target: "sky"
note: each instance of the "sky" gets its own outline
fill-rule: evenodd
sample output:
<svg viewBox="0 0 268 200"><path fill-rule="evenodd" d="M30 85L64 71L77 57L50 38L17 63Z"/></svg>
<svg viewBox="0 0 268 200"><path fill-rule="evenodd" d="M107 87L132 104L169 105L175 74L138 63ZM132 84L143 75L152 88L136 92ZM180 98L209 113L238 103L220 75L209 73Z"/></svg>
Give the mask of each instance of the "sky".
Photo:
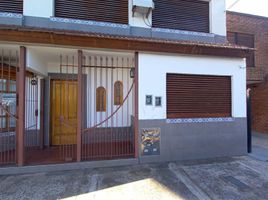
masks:
<svg viewBox="0 0 268 200"><path fill-rule="evenodd" d="M237 4L236 4L231 8L229 9L230 6L238 0L226 0L226 6L228 10L233 11L245 13L257 15L268 17L268 0L239 0Z"/></svg>

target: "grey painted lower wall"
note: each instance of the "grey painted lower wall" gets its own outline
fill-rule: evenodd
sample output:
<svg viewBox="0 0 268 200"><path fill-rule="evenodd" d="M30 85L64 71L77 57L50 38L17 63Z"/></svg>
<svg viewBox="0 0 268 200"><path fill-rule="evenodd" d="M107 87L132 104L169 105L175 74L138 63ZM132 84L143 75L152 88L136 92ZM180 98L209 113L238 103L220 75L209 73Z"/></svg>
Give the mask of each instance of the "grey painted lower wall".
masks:
<svg viewBox="0 0 268 200"><path fill-rule="evenodd" d="M184 123L170 124L166 123L166 120L140 120L139 123L140 133L143 128L161 128L160 151L160 155L149 156L151 155L143 156L140 147L140 163L142 163L172 161L176 161L196 159L204 159L216 157L235 156L247 154L247 122L246 118L236 118L230 122L218 122L196 123ZM141 141L141 137L140 135L139 141Z"/></svg>

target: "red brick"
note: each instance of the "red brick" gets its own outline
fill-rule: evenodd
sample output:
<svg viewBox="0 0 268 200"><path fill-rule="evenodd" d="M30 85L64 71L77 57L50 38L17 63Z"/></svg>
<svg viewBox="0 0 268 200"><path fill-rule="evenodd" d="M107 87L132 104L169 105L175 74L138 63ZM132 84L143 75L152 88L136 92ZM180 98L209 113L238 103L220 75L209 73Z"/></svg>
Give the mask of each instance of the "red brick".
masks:
<svg viewBox="0 0 268 200"><path fill-rule="evenodd" d="M247 68L247 85L251 88L252 104L252 127L254 131L268 133L268 18L251 15L232 12L227 12L227 30L230 32L234 32L252 34L255 36L255 46L256 50L255 55L255 67Z"/></svg>

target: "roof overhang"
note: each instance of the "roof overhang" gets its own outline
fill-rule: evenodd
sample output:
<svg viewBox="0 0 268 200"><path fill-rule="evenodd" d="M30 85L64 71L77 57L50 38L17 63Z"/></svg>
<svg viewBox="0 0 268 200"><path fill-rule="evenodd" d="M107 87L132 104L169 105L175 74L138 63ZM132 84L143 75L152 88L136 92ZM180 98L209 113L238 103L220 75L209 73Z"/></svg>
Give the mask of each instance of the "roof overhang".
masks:
<svg viewBox="0 0 268 200"><path fill-rule="evenodd" d="M16 26L6 26L2 25L0 28L0 41L7 42L14 42L22 44L20 45L27 44L58 45L63 46L70 46L78 48L87 48L110 49L123 50L136 51L151 52L172 53L187 54L202 55L217 56L230 57L245 58L250 52L254 50L246 47L232 45L230 44L205 43L173 40L156 39L141 37L129 37L114 35L91 33L85 32L44 29L42 28L20 27Z"/></svg>

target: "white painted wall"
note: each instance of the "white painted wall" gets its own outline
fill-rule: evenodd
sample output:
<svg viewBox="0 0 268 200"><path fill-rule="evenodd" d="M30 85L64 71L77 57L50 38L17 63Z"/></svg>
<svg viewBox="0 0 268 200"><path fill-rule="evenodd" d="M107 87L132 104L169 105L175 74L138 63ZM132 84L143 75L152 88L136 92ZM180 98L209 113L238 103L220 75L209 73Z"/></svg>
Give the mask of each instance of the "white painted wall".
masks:
<svg viewBox="0 0 268 200"><path fill-rule="evenodd" d="M218 35L225 36L226 36L226 13L225 0L210 0L210 32Z"/></svg>
<svg viewBox="0 0 268 200"><path fill-rule="evenodd" d="M224 58L201 56L177 55L163 55L140 53L139 56L139 119L166 119L166 74L169 73L194 74L199 75L217 75L232 76L232 117L246 117L246 75L245 60L243 59ZM145 95L162 96L162 107L148 106L145 105Z"/></svg>
<svg viewBox="0 0 268 200"><path fill-rule="evenodd" d="M27 52L26 55L26 64L27 70L29 70L36 73L40 75L46 76L47 74L47 60L45 59L45 55L43 55L37 52L35 48L27 47L29 48L26 48Z"/></svg>
<svg viewBox="0 0 268 200"><path fill-rule="evenodd" d="M113 73L111 70L107 70L107 77L106 74L106 70L102 70L98 69L96 70L87 68L86 72L87 76L87 103L86 101L87 107L87 127L94 127L94 125L98 124L104 121L108 117L112 115L119 107L118 105L114 105L114 97L113 99L114 91L114 83L117 81L121 81L123 84L123 98L125 98L131 87L133 83L133 79L129 78L129 70L113 70ZM129 96L123 105L113 117L109 120L101 125L100 127L127 127L131 126L131 115L133 115L134 106L133 108L134 87ZM106 89L106 100L107 106L106 112L96 112L96 89L101 86ZM98 78L94 75L96 73ZM102 81L101 78L101 73L102 75Z"/></svg>
<svg viewBox="0 0 268 200"><path fill-rule="evenodd" d="M25 16L29 16L42 17L48 18L52 16L54 16L54 0L24 0L23 9L23 13Z"/></svg>
<svg viewBox="0 0 268 200"><path fill-rule="evenodd" d="M133 18L132 11L132 0L129 0L129 13L128 11L129 17L129 25L131 26L147 28L151 28L152 24L152 13L149 15L148 19L142 15L138 13L135 13L134 17Z"/></svg>

